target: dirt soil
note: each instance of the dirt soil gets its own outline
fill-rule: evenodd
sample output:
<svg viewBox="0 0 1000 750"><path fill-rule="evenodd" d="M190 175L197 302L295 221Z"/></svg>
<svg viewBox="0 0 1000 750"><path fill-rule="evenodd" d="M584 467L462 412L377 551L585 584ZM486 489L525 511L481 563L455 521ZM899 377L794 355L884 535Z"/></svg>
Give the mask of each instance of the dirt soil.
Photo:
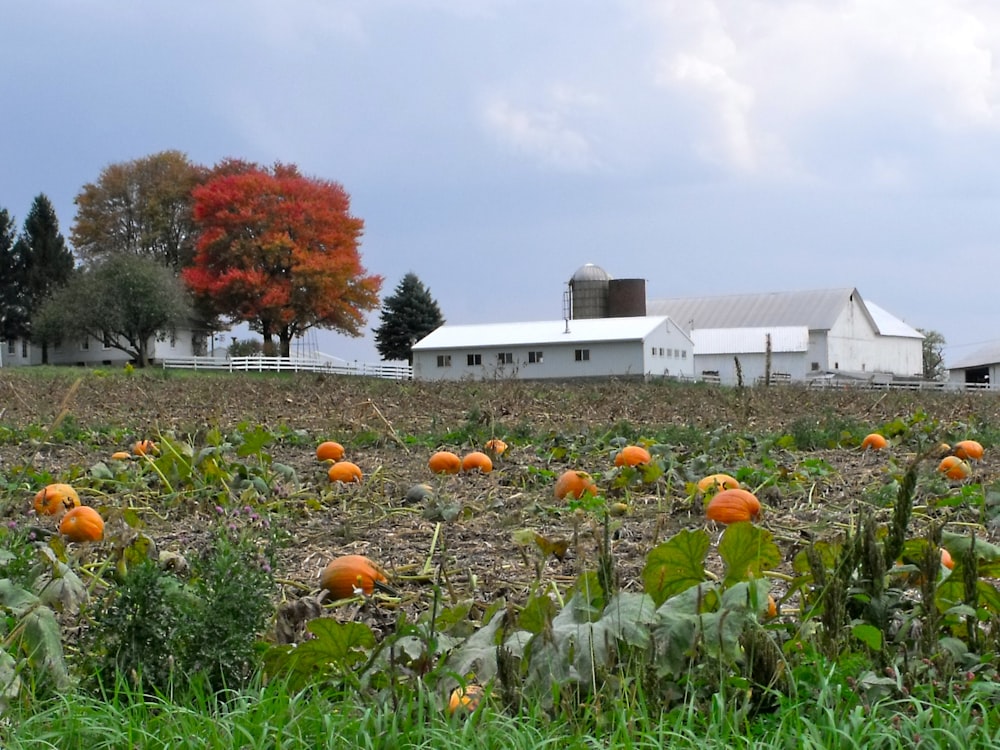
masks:
<svg viewBox="0 0 1000 750"><path fill-rule="evenodd" d="M582 570L594 570L601 527L553 498L554 475L570 467L600 475L613 467L611 438L632 432L639 437L712 431L752 435L742 458L729 449L715 466L710 453L671 443L678 479L689 482L715 470L732 473L761 459L754 440L780 433L801 434L835 424L880 426L926 414L924 442L972 437L987 445L986 459L976 465L973 480L987 486L997 482L1000 464L991 447L1000 427L1000 399L995 394L814 390L792 386L746 389L625 381L550 383L516 381L434 384L320 376L145 374L124 375L68 370L51 375L0 370L0 480L27 462L58 479L79 474L84 501L110 509L136 506L132 498L88 492L85 469L139 438L170 434L199 447L212 427L223 432L259 425L283 437L265 448L273 460L295 468L298 484L277 486L256 507L293 541L279 550L276 572L282 609L279 639L294 640L303 620L315 613L319 571L336 555L360 552L387 568L402 600L382 600L325 610L332 616L362 618L377 629L391 627L401 608L413 618L431 608L433 585L420 574L436 543L431 567L447 600L473 599L481 608L500 597L521 604L539 580L567 586ZM776 486L761 489L762 525L772 531L788 563L809 540L839 535L879 489L905 468L915 446L911 443L876 455L845 447L771 451ZM693 503L682 481L659 481L608 493L629 508L614 524L613 547L622 587L637 591L646 553L680 529L706 526L700 503ZM157 508L154 499L143 498L140 513L159 550L190 554L209 539L215 503L167 503ZM961 492L961 486L944 484L927 463L914 518L914 534L931 521L972 523L980 535L996 541L1000 533L972 509L935 507L935 495ZM490 475L433 476L426 460L436 447L467 453L493 434L511 444ZM360 486L331 485L314 453L316 443L329 438L341 442L366 476ZM84 439L22 443L3 439L5 431L50 426L61 413ZM561 558L516 541L526 528L567 549ZM423 481L434 487L436 500L413 503L404 498L409 487ZM6 509L13 520L29 514L31 487L23 488L23 501ZM552 456L554 445L568 447L567 458ZM426 436L440 436L440 443L429 447ZM874 510L888 519L885 505ZM226 503L238 513L238 499Z"/></svg>

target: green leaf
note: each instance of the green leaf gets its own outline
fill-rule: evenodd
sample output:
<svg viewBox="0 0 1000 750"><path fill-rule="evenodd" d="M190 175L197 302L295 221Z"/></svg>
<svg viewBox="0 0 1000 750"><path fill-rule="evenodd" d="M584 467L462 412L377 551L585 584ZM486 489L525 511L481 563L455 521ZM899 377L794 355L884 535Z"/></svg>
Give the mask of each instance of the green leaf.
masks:
<svg viewBox="0 0 1000 750"><path fill-rule="evenodd" d="M705 580L704 563L710 544L710 539L706 530L682 530L670 539L651 550L647 557L642 576L645 592L650 595L657 606L683 591L697 585Z"/></svg>
<svg viewBox="0 0 1000 750"><path fill-rule="evenodd" d="M780 565L782 559L780 550L772 540L772 533L746 521L729 525L721 538L718 548L719 553L726 565L724 585L728 587L752 577L760 578L765 570L773 569Z"/></svg>
<svg viewBox="0 0 1000 750"><path fill-rule="evenodd" d="M518 620L519 627L532 633L539 633L549 626L556 613L556 604L547 594L539 592L531 596L520 613Z"/></svg>
<svg viewBox="0 0 1000 750"><path fill-rule="evenodd" d="M274 439L273 435L263 427L258 425L251 431L241 433L242 442L236 450L237 456L244 457L261 453L265 447L272 443Z"/></svg>
<svg viewBox="0 0 1000 750"><path fill-rule="evenodd" d="M946 547L956 560L970 548L972 541L971 536L946 531L942 531L942 546ZM975 540L975 550L979 560L990 561L1000 560L1000 547L987 542L978 536Z"/></svg>
<svg viewBox="0 0 1000 750"><path fill-rule="evenodd" d="M271 675L286 674L294 690L330 677L351 672L366 661L369 653L376 645L375 636L366 624L355 622L340 623L330 618L318 618L310 621L306 627L315 637L293 647L277 646L269 649L264 658L266 671Z"/></svg>
<svg viewBox="0 0 1000 750"><path fill-rule="evenodd" d="M447 669L461 677L472 674L481 685L489 682L497 672L497 649L499 634L506 613L501 611L496 613L490 621L450 653L445 663Z"/></svg>
<svg viewBox="0 0 1000 750"><path fill-rule="evenodd" d="M64 658L60 628L52 610L44 606L38 606L23 616L19 624L20 637L18 644L33 669L46 672L59 690L66 689L71 682Z"/></svg>
<svg viewBox="0 0 1000 750"><path fill-rule="evenodd" d="M652 598L647 594L631 592L622 592L612 598L605 610L602 619L608 623L610 631L615 637L631 646L646 649L650 643L650 631L648 626L656 622L656 608Z"/></svg>
<svg viewBox="0 0 1000 750"><path fill-rule="evenodd" d="M883 641L883 635L880 629L872 625L865 623L860 623L855 625L851 628L852 634L866 645L871 650L878 652L882 651Z"/></svg>

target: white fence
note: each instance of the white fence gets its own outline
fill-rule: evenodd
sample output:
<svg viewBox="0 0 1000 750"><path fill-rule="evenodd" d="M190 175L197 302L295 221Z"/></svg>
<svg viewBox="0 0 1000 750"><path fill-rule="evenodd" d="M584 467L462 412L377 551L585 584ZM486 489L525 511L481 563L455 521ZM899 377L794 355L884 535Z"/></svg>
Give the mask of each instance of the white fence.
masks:
<svg viewBox="0 0 1000 750"><path fill-rule="evenodd" d="M349 375L401 380L412 380L412 368L408 365L393 364L349 362L324 355L314 357L297 358L253 356L228 358L204 357L177 357L160 359L160 364L165 369L171 368L236 372L311 372L335 375Z"/></svg>

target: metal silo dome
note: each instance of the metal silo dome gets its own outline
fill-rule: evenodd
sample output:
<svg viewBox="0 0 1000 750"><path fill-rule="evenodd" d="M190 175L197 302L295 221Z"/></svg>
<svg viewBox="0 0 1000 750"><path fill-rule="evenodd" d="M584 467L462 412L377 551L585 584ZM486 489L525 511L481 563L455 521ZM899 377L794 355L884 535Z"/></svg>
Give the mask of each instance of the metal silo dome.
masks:
<svg viewBox="0 0 1000 750"><path fill-rule="evenodd" d="M569 285L571 317L575 319L602 318L608 316L608 291L609 283L612 277L602 268L596 265L588 263L578 269L570 280Z"/></svg>

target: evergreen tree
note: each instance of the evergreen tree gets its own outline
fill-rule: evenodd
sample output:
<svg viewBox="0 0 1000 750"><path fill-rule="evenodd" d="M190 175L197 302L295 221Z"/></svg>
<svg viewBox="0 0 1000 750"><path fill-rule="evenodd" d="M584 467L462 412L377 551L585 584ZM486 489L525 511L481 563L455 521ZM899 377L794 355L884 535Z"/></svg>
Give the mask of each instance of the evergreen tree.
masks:
<svg viewBox="0 0 1000 750"><path fill-rule="evenodd" d="M0 208L0 340L4 341L20 338L27 330L26 322L27 318L23 295L23 270L18 254L14 219L6 209Z"/></svg>
<svg viewBox="0 0 1000 750"><path fill-rule="evenodd" d="M23 282L22 287L25 315L21 335L31 338L30 319L55 290L67 282L75 266L75 260L59 230L58 223L54 208L46 195L40 194L34 200L25 221L22 233L15 244L14 254L21 267ZM42 361L47 363L47 347L43 342Z"/></svg>
<svg viewBox="0 0 1000 750"><path fill-rule="evenodd" d="M411 272L405 275L392 294L385 299L380 316L381 325L375 329L376 348L384 360L407 360L412 366L412 348L415 343L444 323L440 308L428 290L415 274Z"/></svg>

